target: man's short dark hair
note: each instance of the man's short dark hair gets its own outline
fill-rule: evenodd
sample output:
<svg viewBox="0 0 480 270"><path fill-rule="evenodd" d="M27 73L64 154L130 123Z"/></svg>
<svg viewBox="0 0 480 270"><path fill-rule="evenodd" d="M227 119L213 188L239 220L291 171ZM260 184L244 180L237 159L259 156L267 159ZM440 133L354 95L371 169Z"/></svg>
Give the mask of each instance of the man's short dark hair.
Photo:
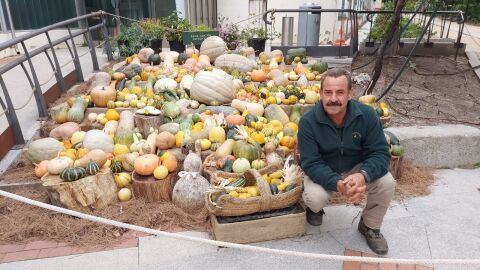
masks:
<svg viewBox="0 0 480 270"><path fill-rule="evenodd" d="M337 77L345 76L347 80L348 86L348 90L351 90L352 88L352 81L350 73L346 69L340 68L332 68L334 69L329 69L324 75L321 81L321 88L323 92L323 88L324 80L328 77L339 78Z"/></svg>

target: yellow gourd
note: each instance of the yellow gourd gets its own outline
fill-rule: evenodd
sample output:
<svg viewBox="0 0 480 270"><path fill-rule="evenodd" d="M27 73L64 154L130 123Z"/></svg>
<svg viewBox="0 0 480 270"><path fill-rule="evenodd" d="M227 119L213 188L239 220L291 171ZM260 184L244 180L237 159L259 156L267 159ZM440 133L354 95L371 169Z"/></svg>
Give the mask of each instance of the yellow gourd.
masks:
<svg viewBox="0 0 480 270"><path fill-rule="evenodd" d="M105 114L105 118L108 120L114 120L118 121L120 119L120 115L117 110L113 109L108 109L106 113Z"/></svg>
<svg viewBox="0 0 480 270"><path fill-rule="evenodd" d="M116 156L123 154L126 154L130 152L128 146L121 144L116 144L114 145L113 154Z"/></svg>
<svg viewBox="0 0 480 270"><path fill-rule="evenodd" d="M222 127L216 126L218 127L213 127L209 132L209 139L211 142L215 142L222 143L225 141L226 137L225 131Z"/></svg>

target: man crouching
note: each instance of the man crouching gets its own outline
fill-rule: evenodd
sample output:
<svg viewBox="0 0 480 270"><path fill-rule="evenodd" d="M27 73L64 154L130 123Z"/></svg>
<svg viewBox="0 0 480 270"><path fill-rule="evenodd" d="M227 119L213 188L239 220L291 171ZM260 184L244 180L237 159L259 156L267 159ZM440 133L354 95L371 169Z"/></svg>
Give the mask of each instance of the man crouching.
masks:
<svg viewBox="0 0 480 270"><path fill-rule="evenodd" d="M312 225L317 226L321 225L324 213L323 208L327 205L330 195L334 192L339 192L347 196L350 203L359 203L367 193L367 202L358 225L359 232L365 236L368 245L376 254L386 254L388 250L388 245L386 240L380 232L382 222L394 194L396 182L388 171L390 156L388 147L379 118L373 108L353 100L353 91L350 73L343 69L331 69L324 75L320 92L321 102L303 116L300 121L298 136L298 149L300 154L301 166L305 173L303 199L307 207L307 221Z"/></svg>

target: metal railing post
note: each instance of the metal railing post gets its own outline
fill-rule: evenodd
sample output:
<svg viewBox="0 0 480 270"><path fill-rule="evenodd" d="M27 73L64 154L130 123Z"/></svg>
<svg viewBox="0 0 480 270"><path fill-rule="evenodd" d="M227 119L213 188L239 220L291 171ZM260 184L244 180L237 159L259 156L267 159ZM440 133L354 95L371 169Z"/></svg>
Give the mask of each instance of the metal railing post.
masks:
<svg viewBox="0 0 480 270"><path fill-rule="evenodd" d="M48 33L49 32L45 32L49 44L51 49L55 65L55 70L54 70L56 78L62 92L66 92L67 91L62 73L61 68L58 61L54 47L52 44L50 36Z"/></svg>
<svg viewBox="0 0 480 270"><path fill-rule="evenodd" d="M74 41L73 35L72 35L70 27L68 27L68 31L72 45L72 47L74 55L73 59L74 61L75 68L77 75L77 82L84 82L83 74L82 69L80 64L80 60L78 56L78 55Z"/></svg>
<svg viewBox="0 0 480 270"><path fill-rule="evenodd" d="M45 100L43 96L42 90L40 85L32 62L28 51L24 42L23 40L21 44L28 62L29 64L34 83L34 94L37 105L37 108L39 113L39 117L42 118L48 118L48 113L47 106Z"/></svg>
<svg viewBox="0 0 480 270"><path fill-rule="evenodd" d="M102 26L105 43L105 47L108 61L111 61L115 59L113 59L112 50L110 46L109 36L106 21L105 15L102 12L102 15L101 15L103 27Z"/></svg>
<svg viewBox="0 0 480 270"><path fill-rule="evenodd" d="M93 68L93 70L98 71L99 69L99 67L96 53L95 46L93 46L93 42L92 37L90 30L90 29L87 25L87 30L86 37L92 60Z"/></svg>
<svg viewBox="0 0 480 270"><path fill-rule="evenodd" d="M7 110L5 110L5 105L2 100L2 107L4 108L6 117L9 124L12 128L14 133L15 141L17 145L21 145L25 144L24 136L23 135L15 110L7 89L2 76L0 76L0 85L2 89L5 99L7 107Z"/></svg>

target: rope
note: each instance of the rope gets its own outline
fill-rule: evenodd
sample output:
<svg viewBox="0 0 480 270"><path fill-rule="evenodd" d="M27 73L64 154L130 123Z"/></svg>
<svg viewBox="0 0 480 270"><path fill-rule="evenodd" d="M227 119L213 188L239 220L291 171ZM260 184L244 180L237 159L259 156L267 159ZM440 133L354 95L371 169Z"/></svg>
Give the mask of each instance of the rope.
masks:
<svg viewBox="0 0 480 270"><path fill-rule="evenodd" d="M283 250L254 246L226 242L195 237L156 230L135 225L116 221L79 212L55 206L37 201L4 191L0 189L0 195L18 201L31 205L68 215L73 216L95 222L105 224L130 230L138 231L154 235L206 244L221 247L226 247L233 248L245 251L257 252L261 252L269 254L292 256L314 259L341 261L351 261L375 263L415 264L450 264L473 265L480 265L480 259L400 259L373 257L345 256L341 255L334 255L311 253L287 250Z"/></svg>

